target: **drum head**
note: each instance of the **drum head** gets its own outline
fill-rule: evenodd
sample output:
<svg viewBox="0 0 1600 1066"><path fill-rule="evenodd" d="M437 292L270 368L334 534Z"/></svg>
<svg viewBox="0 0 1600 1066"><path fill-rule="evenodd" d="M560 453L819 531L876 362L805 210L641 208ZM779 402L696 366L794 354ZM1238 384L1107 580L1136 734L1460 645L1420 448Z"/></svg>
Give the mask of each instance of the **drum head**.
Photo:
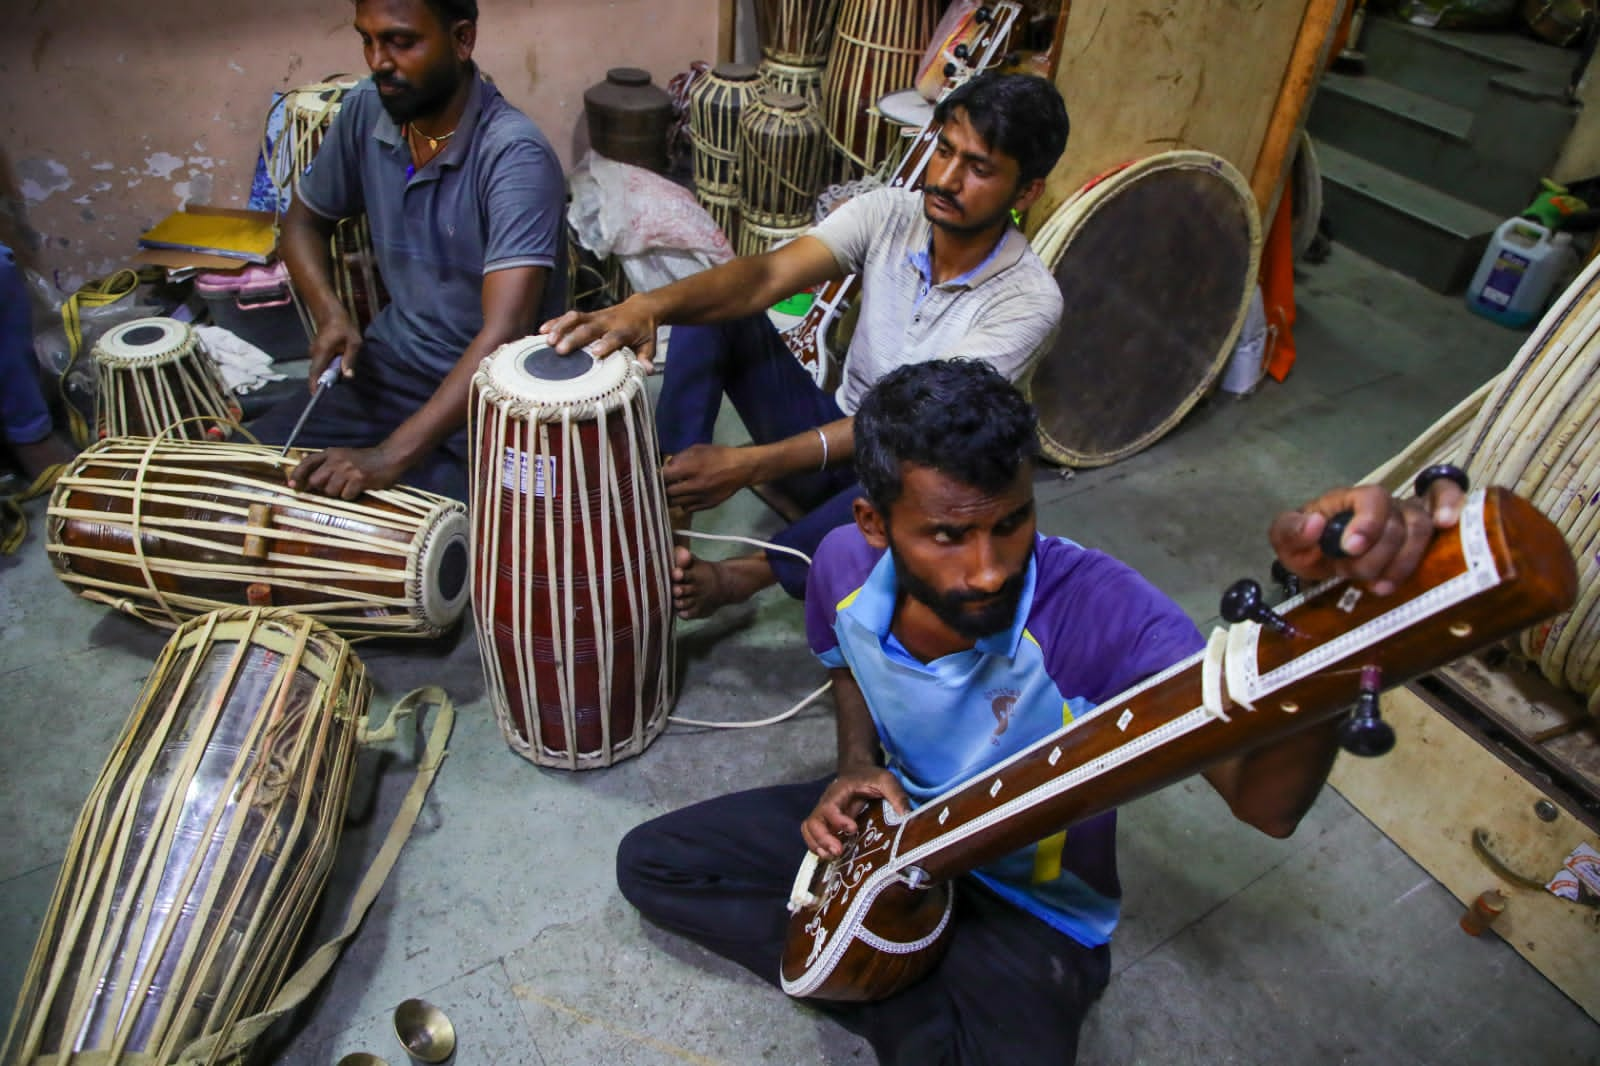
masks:
<svg viewBox="0 0 1600 1066"><path fill-rule="evenodd" d="M917 89L906 89L887 94L878 101L877 109L888 120L902 126L920 129L932 121L935 106L927 102Z"/></svg>
<svg viewBox="0 0 1600 1066"><path fill-rule="evenodd" d="M470 591L471 559L468 540L469 530L465 507L457 505L443 508L423 535L418 568L419 590L418 603L423 620L441 632L455 624L466 608Z"/></svg>
<svg viewBox="0 0 1600 1066"><path fill-rule="evenodd" d="M96 358L105 361L142 365L166 362L192 351L195 345L193 332L188 324L169 318L152 317L133 320L116 327L103 335L95 347Z"/></svg>
<svg viewBox="0 0 1600 1066"><path fill-rule="evenodd" d="M1030 393L1039 413L1041 450L1048 459L1068 466L1089 467L1107 464L1143 449L1171 429L1212 384L1233 348L1256 278L1262 236L1256 205L1247 183L1228 162L1203 152L1167 152L1129 166L1088 186L1060 208L1035 237L1034 245L1054 272L1065 304L1057 339L1035 370Z"/></svg>
<svg viewBox="0 0 1600 1066"><path fill-rule="evenodd" d="M586 349L563 356L555 352L541 336L532 336L504 345L486 358L476 377L479 387L510 400L535 405L585 406L596 405L611 409L638 388L642 377L630 349L624 348L609 356L597 359Z"/></svg>

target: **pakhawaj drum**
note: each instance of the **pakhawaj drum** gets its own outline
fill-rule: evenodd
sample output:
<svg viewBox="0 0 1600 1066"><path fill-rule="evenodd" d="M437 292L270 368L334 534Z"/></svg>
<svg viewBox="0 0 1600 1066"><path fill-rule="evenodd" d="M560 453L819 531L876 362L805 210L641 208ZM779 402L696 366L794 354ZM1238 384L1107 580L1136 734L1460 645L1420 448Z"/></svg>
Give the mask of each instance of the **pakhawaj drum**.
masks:
<svg viewBox="0 0 1600 1066"><path fill-rule="evenodd" d="M299 456L280 457L278 449L251 445L121 438L102 441L73 460L53 491L47 518L47 549L58 575L82 596L118 608L157 625L174 625L223 605L289 606L348 636L433 637L450 628L464 612L469 593L466 513L461 503L404 486L366 493L351 502L290 490L285 482Z"/></svg>
<svg viewBox="0 0 1600 1066"><path fill-rule="evenodd" d="M207 354L201 349L190 325L170 318L153 317L131 320L103 334L93 351L98 383L96 406L99 437L168 435L186 439L219 438L241 417L240 405Z"/></svg>
<svg viewBox="0 0 1600 1066"><path fill-rule="evenodd" d="M688 112L696 197L722 229L731 244L738 244L740 180L738 161L741 115L762 89L755 67L727 63L718 65L694 81L689 91Z"/></svg>
<svg viewBox="0 0 1600 1066"><path fill-rule="evenodd" d="M824 70L833 36L839 0L755 0L754 9L762 57L759 70L765 88L801 96L820 106Z"/></svg>
<svg viewBox="0 0 1600 1066"><path fill-rule="evenodd" d="M737 253L742 256L763 253L781 241L802 235L813 223L816 198L822 182L827 159L826 135L816 109L802 97L765 91L746 108L741 119L739 147L741 223Z"/></svg>
<svg viewBox="0 0 1600 1066"><path fill-rule="evenodd" d="M244 609L211 614L180 629L167 644L79 816L13 1017L3 1061L14 1066L67 1063L193 1063L230 1060L235 1024L266 1008L278 990L329 874L348 802L360 729L371 691L366 672L345 642L303 615Z"/></svg>
<svg viewBox="0 0 1600 1066"><path fill-rule="evenodd" d="M843 0L824 81L822 110L833 146L849 161L846 177L875 172L891 154L899 131L874 110L876 103L889 93L912 85L920 59L939 23L944 5L937 0Z"/></svg>
<svg viewBox="0 0 1600 1066"><path fill-rule="evenodd" d="M509 746L536 764L574 770L601 767L643 751L665 726L673 695L671 538L657 437L642 375L627 348L598 361L584 350L560 357L538 336L503 346L485 360L474 378L471 405L473 610L489 695Z"/></svg>

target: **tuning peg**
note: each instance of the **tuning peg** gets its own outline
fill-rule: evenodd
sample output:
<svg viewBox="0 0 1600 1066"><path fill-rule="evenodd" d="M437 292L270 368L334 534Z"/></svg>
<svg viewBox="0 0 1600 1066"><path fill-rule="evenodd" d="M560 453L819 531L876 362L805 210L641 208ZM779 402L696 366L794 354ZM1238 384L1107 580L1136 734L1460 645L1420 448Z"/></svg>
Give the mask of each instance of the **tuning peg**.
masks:
<svg viewBox="0 0 1600 1066"><path fill-rule="evenodd" d="M1279 586L1285 597L1292 597L1297 595L1301 592L1302 586L1301 579L1291 571L1279 560L1274 560L1271 567L1272 580Z"/></svg>
<svg viewBox="0 0 1600 1066"><path fill-rule="evenodd" d="M948 78L953 77L959 69L955 63L951 62L947 62L943 68L944 77Z"/></svg>
<svg viewBox="0 0 1600 1066"><path fill-rule="evenodd" d="M1220 611L1222 617L1231 624L1253 621L1286 636L1293 636L1298 633L1293 626L1263 601L1261 585L1253 579L1244 578L1230 585L1222 597Z"/></svg>
<svg viewBox="0 0 1600 1066"><path fill-rule="evenodd" d="M953 55L960 60L967 60L970 54L970 50L968 46L964 41L955 45L953 49Z"/></svg>
<svg viewBox="0 0 1600 1066"><path fill-rule="evenodd" d="M1319 546L1324 556L1330 559L1340 559L1349 557L1342 547L1342 535L1354 516L1354 510L1346 509L1329 518L1319 539Z"/></svg>
<svg viewBox="0 0 1600 1066"><path fill-rule="evenodd" d="M1338 740L1343 750L1360 757L1373 757L1385 754L1393 749L1396 737L1393 728L1380 717L1379 694L1381 687L1381 670L1376 665L1363 666L1361 677L1361 692L1354 710L1338 727Z"/></svg>
<svg viewBox="0 0 1600 1066"><path fill-rule="evenodd" d="M1413 485L1416 496L1424 496L1433 482L1442 479L1452 480L1464 492L1469 491L1469 478L1465 471L1453 464L1442 463L1427 467L1416 475Z"/></svg>
<svg viewBox="0 0 1600 1066"><path fill-rule="evenodd" d="M982 25L991 21L993 17L991 9L985 5L978 8L974 14L974 21L978 24Z"/></svg>

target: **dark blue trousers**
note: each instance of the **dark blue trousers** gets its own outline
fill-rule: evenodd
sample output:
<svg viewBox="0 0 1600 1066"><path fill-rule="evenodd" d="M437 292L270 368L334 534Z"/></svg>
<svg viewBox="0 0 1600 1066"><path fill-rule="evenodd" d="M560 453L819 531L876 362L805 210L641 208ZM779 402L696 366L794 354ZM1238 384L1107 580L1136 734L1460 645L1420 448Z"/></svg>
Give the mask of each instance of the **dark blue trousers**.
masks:
<svg viewBox="0 0 1600 1066"><path fill-rule="evenodd" d="M40 368L34 351L30 303L22 274L9 247L0 243L0 438L15 444L30 444L44 439L52 430L52 419L40 385Z"/></svg>
<svg viewBox="0 0 1600 1066"><path fill-rule="evenodd" d="M885 1066L935 1066L942 1063L1060 1066L1074 1062L1081 1021L1109 980L1109 948L1090 949L998 897L973 878L959 878L947 953L929 976L889 999L869 1004L811 1003L869 1042ZM744 967L763 980L777 985L788 917L785 904L806 849L799 831L831 778L728 795L678 810L634 828L622 839L616 860L619 890L647 919Z"/></svg>
<svg viewBox="0 0 1600 1066"><path fill-rule="evenodd" d="M358 355L353 379L341 379L319 401L294 445L317 450L334 447L363 448L379 444L430 398L440 382L399 363L391 352L368 343ZM453 435L400 478L404 484L463 501L467 500L469 484L467 475L468 447L465 428ZM304 409L309 392L289 397L270 409L246 427L266 445L283 445Z"/></svg>
<svg viewBox="0 0 1600 1066"><path fill-rule="evenodd" d="M712 326L673 326L657 410L658 431L663 455L672 455L692 445L710 442L723 397L729 398L755 444L770 444L844 417L832 395L822 390L790 353L769 318L763 313ZM813 555L824 536L835 527L853 522L852 503L861 493L850 464L841 464L824 471L800 473L776 482L776 487L807 510L808 514L773 538L774 542ZM782 587L794 598L804 598L807 566L787 553L768 551L767 557Z"/></svg>

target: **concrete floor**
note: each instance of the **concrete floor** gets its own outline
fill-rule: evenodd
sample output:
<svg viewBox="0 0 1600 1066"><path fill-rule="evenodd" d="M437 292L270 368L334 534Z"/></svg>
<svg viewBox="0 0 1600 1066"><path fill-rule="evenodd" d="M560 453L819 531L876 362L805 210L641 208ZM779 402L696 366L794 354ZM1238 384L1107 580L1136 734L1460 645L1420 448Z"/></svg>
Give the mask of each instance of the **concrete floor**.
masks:
<svg viewBox="0 0 1600 1066"><path fill-rule="evenodd" d="M470 635L439 648L363 648L383 706L416 684L445 684L461 710L449 757L390 882L318 997L280 1030L265 1060L321 1066L359 1049L406 1061L389 1025L395 1005L421 995L448 1011L460 1036L457 1064L870 1063L870 1049L819 1015L705 953L643 926L612 885L614 843L628 827L659 812L739 787L822 775L832 764L832 727L826 703L774 728L723 733L674 726L639 760L583 776L536 769L508 751L491 716ZM1547 1064L1600 1062L1600 1028L1497 938L1461 935L1456 901L1335 793L1327 790L1293 839L1276 842L1233 822L1208 787L1191 781L1134 804L1125 811L1120 849L1126 896L1111 988L1087 1021L1080 1061L1087 1064ZM1276 510L1368 472L1509 359L1521 338L1339 248L1303 279L1298 364L1289 380L1243 400L1215 398L1153 449L1106 470L1039 476L1040 527L1115 552L1170 592L1203 627L1214 618L1218 593L1232 578L1266 571L1265 525ZM11 810L0 849L0 1001L13 1002L76 814L164 636L67 594L51 574L36 531L21 554L0 564L0 667L5 743L0 749L0 802ZM685 673L678 710L689 717L753 720L781 711L822 680L804 645L800 606L773 591L746 608L679 630ZM408 782L406 753L366 757L323 925L333 924L383 820ZM774 525L756 503L743 497L723 510L714 529L761 532Z"/></svg>

